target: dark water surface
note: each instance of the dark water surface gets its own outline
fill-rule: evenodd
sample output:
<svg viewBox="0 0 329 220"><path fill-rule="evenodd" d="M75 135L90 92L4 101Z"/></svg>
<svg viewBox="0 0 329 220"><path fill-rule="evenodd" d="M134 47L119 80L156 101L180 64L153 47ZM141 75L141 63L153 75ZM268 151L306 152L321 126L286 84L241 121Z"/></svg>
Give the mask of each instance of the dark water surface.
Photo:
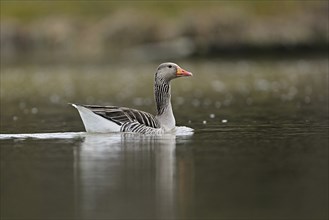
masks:
<svg viewBox="0 0 329 220"><path fill-rule="evenodd" d="M328 219L328 72L327 59L310 60L268 61L218 61L180 64L185 68L195 73L193 78L176 80L173 85L173 106L178 124L195 128L194 134L184 132L179 135L149 136L134 134L86 134L76 111L65 103L72 102L95 104L115 104L153 111L152 83L154 66L138 67L135 75L129 73L130 66L124 68L114 67L8 67L1 70L1 128L0 132L1 168L1 219L240 219ZM25 135L3 135L29 133Z"/></svg>

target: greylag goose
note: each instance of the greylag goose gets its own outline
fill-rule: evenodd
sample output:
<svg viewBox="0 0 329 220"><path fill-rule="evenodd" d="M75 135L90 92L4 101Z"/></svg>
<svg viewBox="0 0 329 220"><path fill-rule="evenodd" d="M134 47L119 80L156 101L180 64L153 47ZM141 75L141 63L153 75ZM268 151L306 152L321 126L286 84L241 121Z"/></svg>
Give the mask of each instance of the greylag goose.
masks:
<svg viewBox="0 0 329 220"><path fill-rule="evenodd" d="M192 73L185 70L178 66L177 64L168 62L160 64L155 74L154 88L154 92L157 112L156 116L146 112L130 108L113 106L82 105L72 104L78 111L80 115L87 132L98 132L102 133L113 132L132 132L146 134L159 134L168 133L175 130L175 120L171 103L171 88L170 83L172 79L188 76L192 76Z"/></svg>

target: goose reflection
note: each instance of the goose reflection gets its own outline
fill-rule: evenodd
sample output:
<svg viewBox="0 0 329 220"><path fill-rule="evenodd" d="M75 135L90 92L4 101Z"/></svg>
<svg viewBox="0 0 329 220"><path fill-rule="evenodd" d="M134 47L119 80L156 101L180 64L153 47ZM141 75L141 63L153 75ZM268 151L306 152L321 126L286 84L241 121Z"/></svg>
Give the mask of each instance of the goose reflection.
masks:
<svg viewBox="0 0 329 220"><path fill-rule="evenodd" d="M86 135L84 140L80 147L75 151L75 159L76 175L75 179L78 190L76 199L78 206L76 208L78 217L85 219L109 218L114 219L171 219L177 216L177 206L181 202L177 196L177 192L180 188L179 183L179 171L177 170L176 147L177 143L184 144L188 142L192 134L178 136L171 134L156 136L145 136L138 134L125 134L120 133L112 134Z"/></svg>

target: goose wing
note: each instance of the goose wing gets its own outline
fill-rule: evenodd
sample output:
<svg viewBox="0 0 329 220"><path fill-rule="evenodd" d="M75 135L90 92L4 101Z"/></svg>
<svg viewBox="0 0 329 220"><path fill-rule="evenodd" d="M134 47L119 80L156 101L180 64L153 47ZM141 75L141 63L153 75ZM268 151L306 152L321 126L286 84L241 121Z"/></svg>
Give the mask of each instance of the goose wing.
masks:
<svg viewBox="0 0 329 220"><path fill-rule="evenodd" d="M126 123L133 122L137 122L146 126L154 128L160 128L160 126L156 118L152 114L142 111L130 108L114 106L107 106L87 105L81 105L84 107L90 110L94 113L107 119L121 126L122 125Z"/></svg>

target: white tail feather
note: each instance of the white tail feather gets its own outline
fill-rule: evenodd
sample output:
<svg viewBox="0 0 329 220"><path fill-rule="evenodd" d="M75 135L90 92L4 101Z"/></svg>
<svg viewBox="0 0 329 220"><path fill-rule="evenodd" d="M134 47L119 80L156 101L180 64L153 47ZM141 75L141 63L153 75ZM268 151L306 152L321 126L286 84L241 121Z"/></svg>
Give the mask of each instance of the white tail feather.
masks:
<svg viewBox="0 0 329 220"><path fill-rule="evenodd" d="M70 104L77 109L80 115L83 122L85 128L87 132L102 133L115 132L119 132L120 130L120 126L115 123L100 116L94 113L90 110L82 106L81 106L74 104Z"/></svg>

